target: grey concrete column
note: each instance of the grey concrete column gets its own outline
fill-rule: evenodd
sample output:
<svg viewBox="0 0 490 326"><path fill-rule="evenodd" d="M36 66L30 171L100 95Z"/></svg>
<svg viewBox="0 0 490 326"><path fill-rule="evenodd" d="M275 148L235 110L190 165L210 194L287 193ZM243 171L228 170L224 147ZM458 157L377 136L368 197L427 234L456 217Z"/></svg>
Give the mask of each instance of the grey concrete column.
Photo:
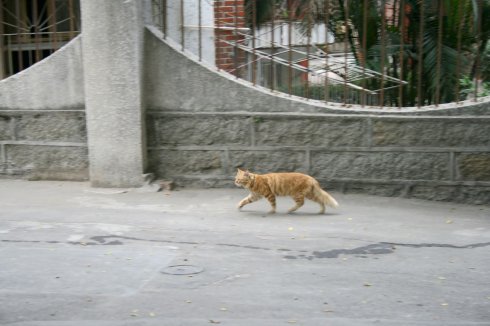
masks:
<svg viewBox="0 0 490 326"><path fill-rule="evenodd" d="M143 11L143 2L139 0L81 0L82 26L82 40L86 113L91 185L99 187L135 187L142 186L146 152L144 118L144 108L142 95L143 41L144 34Z"/></svg>
<svg viewBox="0 0 490 326"><path fill-rule="evenodd" d="M4 50L3 37L4 36L0 37L0 80L1 80L5 77L6 73L4 71ZM4 29L3 25L4 25L3 21L4 21L3 13L4 9L3 8L3 4L2 0L0 0L0 35L4 34Z"/></svg>

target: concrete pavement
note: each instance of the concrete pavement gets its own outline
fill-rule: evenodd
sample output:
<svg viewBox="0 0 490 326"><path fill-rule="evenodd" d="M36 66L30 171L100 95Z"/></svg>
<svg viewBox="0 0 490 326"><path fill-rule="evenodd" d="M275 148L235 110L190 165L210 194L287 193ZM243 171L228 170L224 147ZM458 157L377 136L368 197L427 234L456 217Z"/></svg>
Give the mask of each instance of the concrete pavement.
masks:
<svg viewBox="0 0 490 326"><path fill-rule="evenodd" d="M242 189L185 190L153 193L90 188L88 183L68 182L33 182L14 180L0 180L0 324L33 326L128 325L272 325L490 325L490 207L333 193L341 207L322 216L315 214L318 205L309 202L294 215L284 214L293 203L289 198L278 199L278 215L265 215L269 208L265 200L248 205L240 213L235 206L247 193Z"/></svg>

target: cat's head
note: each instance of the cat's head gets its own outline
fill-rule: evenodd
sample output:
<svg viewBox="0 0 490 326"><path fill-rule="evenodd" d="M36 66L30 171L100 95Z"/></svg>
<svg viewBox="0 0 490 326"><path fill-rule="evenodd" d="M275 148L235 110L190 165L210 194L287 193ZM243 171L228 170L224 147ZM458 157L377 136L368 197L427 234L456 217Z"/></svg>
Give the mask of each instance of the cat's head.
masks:
<svg viewBox="0 0 490 326"><path fill-rule="evenodd" d="M237 173L235 177L235 184L239 187L246 187L250 185L250 184L253 180L253 174L249 171L238 168L237 171Z"/></svg>

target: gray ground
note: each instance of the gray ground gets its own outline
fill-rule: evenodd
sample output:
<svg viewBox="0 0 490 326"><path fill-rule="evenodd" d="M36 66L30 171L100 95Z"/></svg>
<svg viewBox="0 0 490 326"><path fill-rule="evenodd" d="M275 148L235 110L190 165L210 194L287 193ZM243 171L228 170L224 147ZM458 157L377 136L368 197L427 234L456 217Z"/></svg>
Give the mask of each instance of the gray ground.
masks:
<svg viewBox="0 0 490 326"><path fill-rule="evenodd" d="M151 193L90 188L87 183L63 182L32 182L0 179L0 325L13 325L233 325L490 325L490 207L332 193L342 206L322 216L316 215L317 205L310 202L293 215L283 213L294 204L288 197L278 201L278 214L271 216L264 214L270 208L265 200L246 206L241 213L236 208L237 202L247 194L243 189L197 190Z"/></svg>

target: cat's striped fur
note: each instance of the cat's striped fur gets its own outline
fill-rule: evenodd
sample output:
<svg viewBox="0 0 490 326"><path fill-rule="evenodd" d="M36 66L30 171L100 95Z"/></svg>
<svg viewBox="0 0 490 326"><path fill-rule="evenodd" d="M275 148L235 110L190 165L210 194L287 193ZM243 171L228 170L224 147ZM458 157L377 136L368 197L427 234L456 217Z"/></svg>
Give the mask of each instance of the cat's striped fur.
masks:
<svg viewBox="0 0 490 326"><path fill-rule="evenodd" d="M287 211L290 213L295 211L303 205L305 198L317 202L321 207L320 214L324 214L326 205L336 208L338 205L337 201L329 194L321 188L317 180L310 176L300 173L281 173L255 174L247 170L238 169L235 179L235 185L248 189L250 192L249 196L240 201L238 205L239 209L248 204L258 200L264 197L268 200L272 207L270 213L275 213L276 209L276 196L288 196L292 197L296 205Z"/></svg>

